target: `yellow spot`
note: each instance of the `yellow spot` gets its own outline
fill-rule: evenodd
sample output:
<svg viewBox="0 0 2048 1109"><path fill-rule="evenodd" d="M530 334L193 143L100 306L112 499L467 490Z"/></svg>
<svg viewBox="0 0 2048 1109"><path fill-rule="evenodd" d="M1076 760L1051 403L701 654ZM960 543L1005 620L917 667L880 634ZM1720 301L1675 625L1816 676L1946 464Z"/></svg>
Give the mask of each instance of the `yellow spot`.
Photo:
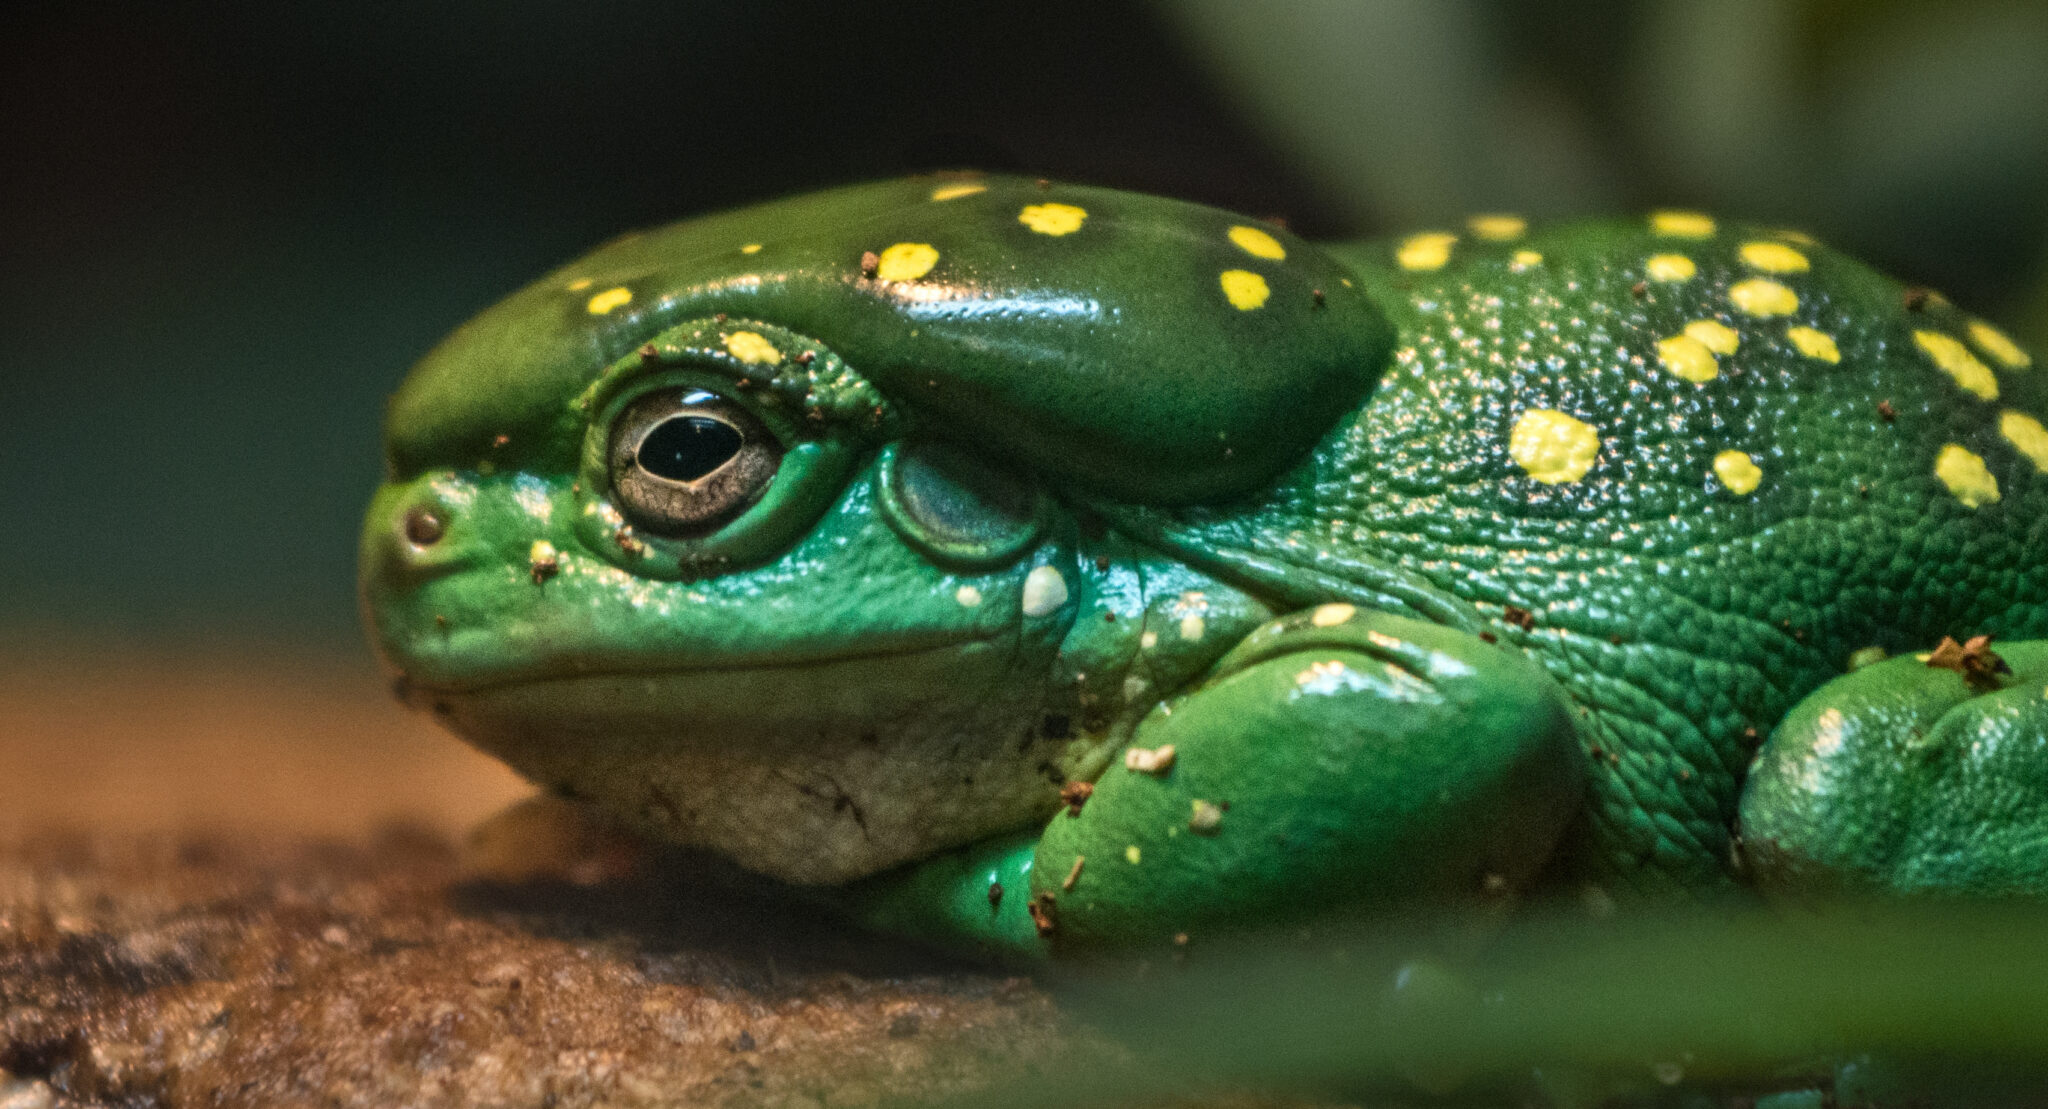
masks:
<svg viewBox="0 0 2048 1109"><path fill-rule="evenodd" d="M1696 265L1687 255L1672 253L1664 253L1651 256L1646 263L1646 274L1652 280L1660 282L1679 282L1688 280L1696 274Z"/></svg>
<svg viewBox="0 0 2048 1109"><path fill-rule="evenodd" d="M587 303L588 312L593 315L604 315L630 302L633 295L630 289L620 286L603 291L592 296Z"/></svg>
<svg viewBox="0 0 2048 1109"><path fill-rule="evenodd" d="M1527 231L1527 221L1520 216L1505 214L1482 214L1472 216L1467 222L1467 226L1476 237L1492 241L1509 241L1520 237Z"/></svg>
<svg viewBox="0 0 2048 1109"><path fill-rule="evenodd" d="M594 279L587 277L572 280L566 287L567 291L578 292L590 287L594 283Z"/></svg>
<svg viewBox="0 0 2048 1109"><path fill-rule="evenodd" d="M1650 224L1654 233L1664 236L1686 238L1705 238L1713 235L1716 230L1715 220L1701 213L1686 211L1665 210L1651 213Z"/></svg>
<svg viewBox="0 0 2048 1109"><path fill-rule="evenodd" d="M1765 272L1782 274L1806 272L1810 269L1810 262L1804 254L1782 243L1766 241L1752 241L1741 245L1740 254L1743 261L1751 267Z"/></svg>
<svg viewBox="0 0 2048 1109"><path fill-rule="evenodd" d="M1575 482L1590 470L1597 456L1600 444L1598 434L1590 425L1562 412L1546 409L1530 409L1519 417L1511 432L1508 453L1533 479L1546 484Z"/></svg>
<svg viewBox="0 0 2048 1109"><path fill-rule="evenodd" d="M1792 243L1809 247L1818 245L1818 240L1810 234L1796 229L1779 229L1773 232L1779 238Z"/></svg>
<svg viewBox="0 0 2048 1109"><path fill-rule="evenodd" d="M1740 335L1736 330L1716 320L1702 319L1689 322L1683 330L1684 334L1695 339L1715 354L1724 356L1736 353L1740 342Z"/></svg>
<svg viewBox="0 0 2048 1109"><path fill-rule="evenodd" d="M1660 340L1658 345L1659 358L1664 368L1676 376L1695 383L1703 383L1714 380L1718 375L1718 363L1712 350L1701 340L1690 335L1680 335Z"/></svg>
<svg viewBox="0 0 2048 1109"><path fill-rule="evenodd" d="M724 345L731 354L742 362L750 364L773 364L782 361L782 354L776 346L764 337L752 331L736 331L724 337Z"/></svg>
<svg viewBox="0 0 2048 1109"><path fill-rule="evenodd" d="M1233 243L1249 254L1263 259L1282 260L1286 255L1285 249L1273 236L1262 230L1250 226L1238 225L1229 229L1228 236Z"/></svg>
<svg viewBox="0 0 2048 1109"><path fill-rule="evenodd" d="M1936 365L1951 376L1961 388L1987 401L1997 399L1998 387L1994 374L1957 339L1943 332L1922 329L1914 332L1915 341Z"/></svg>
<svg viewBox="0 0 2048 1109"><path fill-rule="evenodd" d="M933 268L939 257L938 251L929 244L904 242L892 245L879 255L875 276L881 281L910 281L923 277Z"/></svg>
<svg viewBox="0 0 2048 1109"><path fill-rule="evenodd" d="M1972 338L1981 349L2008 368L2021 369L2031 365L2031 358L2023 349L2001 330L1982 320L1972 320L1968 326Z"/></svg>
<svg viewBox="0 0 2048 1109"><path fill-rule="evenodd" d="M987 185L980 183L957 183L938 187L931 193L930 200L938 202L948 201L978 194L986 191Z"/></svg>
<svg viewBox="0 0 2048 1109"><path fill-rule="evenodd" d="M1810 327L1794 326L1787 330L1786 335L1800 353L1809 358L1830 363L1840 363L1841 356L1837 343L1832 335Z"/></svg>
<svg viewBox="0 0 2048 1109"><path fill-rule="evenodd" d="M1455 235L1442 232L1428 232L1411 236L1400 244L1396 255L1398 263L1405 269L1413 271L1427 271L1439 269L1449 261L1451 248L1457 239Z"/></svg>
<svg viewBox="0 0 2048 1109"><path fill-rule="evenodd" d="M1034 231L1051 236L1062 236L1080 229L1088 214L1084 209L1076 206L1058 203L1046 203L1023 207L1017 220Z"/></svg>
<svg viewBox="0 0 2048 1109"><path fill-rule="evenodd" d="M2002 436L2031 461L2039 471L2048 472L2048 430L2039 419L2008 409L2001 415L2000 428Z"/></svg>
<svg viewBox="0 0 2048 1109"><path fill-rule="evenodd" d="M1982 457L1953 442L1942 447L1934 468L1935 474L1956 498L1967 507L1974 509L2001 500L1995 477L1988 471Z"/></svg>
<svg viewBox="0 0 2048 1109"><path fill-rule="evenodd" d="M1726 450L1717 454L1713 461L1714 472L1724 486L1737 495L1746 495L1754 491L1761 482L1762 472L1749 454L1738 450Z"/></svg>
<svg viewBox="0 0 2048 1109"><path fill-rule="evenodd" d="M1049 566L1037 566L1027 574L1021 595L1021 610L1024 616L1032 618L1042 617L1060 608L1068 599L1068 590L1063 577L1056 568Z"/></svg>
<svg viewBox="0 0 2048 1109"><path fill-rule="evenodd" d="M1140 848L1136 845L1127 845L1124 851L1124 856L1127 862L1132 865L1136 865L1140 864L1142 856Z"/></svg>
<svg viewBox="0 0 2048 1109"><path fill-rule="evenodd" d="M1227 299L1235 308L1248 311L1262 307L1270 295L1269 287L1261 275L1249 271L1233 269L1225 271L1220 275L1220 284Z"/></svg>
<svg viewBox="0 0 2048 1109"><path fill-rule="evenodd" d="M1511 257L1511 269L1518 272L1540 265L1543 261L1543 256L1540 252L1532 250L1519 250Z"/></svg>
<svg viewBox="0 0 2048 1109"><path fill-rule="evenodd" d="M977 607L982 603L983 597L980 591L972 585L962 585L956 590L955 597L957 603L964 607Z"/></svg>
<svg viewBox="0 0 2048 1109"><path fill-rule="evenodd" d="M762 248L762 244L758 243L749 243L742 245L740 249L741 253L751 255L759 252Z"/></svg>
<svg viewBox="0 0 2048 1109"><path fill-rule="evenodd" d="M1799 302L1795 293L1788 287L1776 281L1765 278L1752 278L1734 284L1727 292L1731 301L1741 312L1757 317L1766 318L1790 314L1798 308Z"/></svg>
<svg viewBox="0 0 2048 1109"><path fill-rule="evenodd" d="M1179 634L1182 639L1191 642L1198 642L1203 638L1206 632L1206 621L1200 613L1189 613L1181 618L1178 627Z"/></svg>
<svg viewBox="0 0 2048 1109"><path fill-rule="evenodd" d="M1352 619L1356 614L1356 607L1346 603L1331 603L1318 606L1312 613L1311 622L1314 627L1325 628L1340 625Z"/></svg>

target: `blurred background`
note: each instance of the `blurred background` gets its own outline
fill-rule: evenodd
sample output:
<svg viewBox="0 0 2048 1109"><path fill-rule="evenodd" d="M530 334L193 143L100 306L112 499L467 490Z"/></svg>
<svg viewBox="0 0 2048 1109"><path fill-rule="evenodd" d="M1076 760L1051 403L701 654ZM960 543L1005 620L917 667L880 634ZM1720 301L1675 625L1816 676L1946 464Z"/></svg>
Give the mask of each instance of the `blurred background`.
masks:
<svg viewBox="0 0 2048 1109"><path fill-rule="evenodd" d="M192 713L216 713L224 672L260 689L328 673L334 697L383 704L355 623L351 565L360 510L379 475L377 428L383 398L435 338L527 279L617 232L793 191L915 170L970 165L1162 192L1284 219L1309 236L1381 235L1500 208L1539 216L1687 205L1801 227L2008 324L2041 347L2048 334L2048 5L2041 0L1278 0L1048 0L1010 4L468 0L412 5L225 0L199 5L38 4L10 19L0 67L0 443L8 476L0 485L0 749L30 733L67 735L80 711L161 724L170 689L216 688ZM119 698L99 695L155 664L218 655L246 661ZM34 693L32 672L69 694ZM272 683L261 667L301 667Z"/></svg>

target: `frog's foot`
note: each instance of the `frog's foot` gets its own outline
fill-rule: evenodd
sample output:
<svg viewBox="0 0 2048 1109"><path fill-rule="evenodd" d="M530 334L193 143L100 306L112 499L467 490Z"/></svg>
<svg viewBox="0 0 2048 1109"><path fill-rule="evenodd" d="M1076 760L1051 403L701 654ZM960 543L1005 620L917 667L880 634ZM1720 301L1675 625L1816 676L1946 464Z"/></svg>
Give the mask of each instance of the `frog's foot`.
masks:
<svg viewBox="0 0 2048 1109"><path fill-rule="evenodd" d="M1740 802L1738 829L1741 854L1761 887L1770 893L1928 893L1970 896L2048 895L2048 641L1998 643L1989 652L1975 640L1968 650L1954 645L1865 666L1827 684L1795 706L1757 755Z"/></svg>
<svg viewBox="0 0 2048 1109"><path fill-rule="evenodd" d="M1505 906L1542 866L1582 798L1580 751L1572 710L1560 688L1525 655L1452 629L1340 603L1282 617L1258 628L1219 662L1200 686L1159 706L1141 723L1125 758L1106 772L1082 802L1054 817L1039 842L1031 877L1033 914L1059 950L1170 944L1216 929L1284 925L1340 911L1376 911L1431 902Z"/></svg>

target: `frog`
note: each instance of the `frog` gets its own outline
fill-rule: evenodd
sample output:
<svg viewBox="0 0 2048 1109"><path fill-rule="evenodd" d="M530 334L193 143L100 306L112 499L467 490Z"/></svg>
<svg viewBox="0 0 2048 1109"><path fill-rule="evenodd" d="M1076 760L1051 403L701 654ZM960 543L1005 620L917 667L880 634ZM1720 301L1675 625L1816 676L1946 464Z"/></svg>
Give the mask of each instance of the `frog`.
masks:
<svg viewBox="0 0 2048 1109"><path fill-rule="evenodd" d="M1505 213L1393 238L1311 243L1279 223L1169 198L1018 176L944 173L839 187L627 234L544 276L462 325L414 366L388 403L384 476L361 532L360 595L371 638L402 699L552 792L654 841L699 849L826 899L878 932L1024 964L1186 948L1193 938L1356 918L1422 904L1491 922L1556 896L1611 905L1836 891L2037 897L2048 885L2048 375L2010 335L1930 290L1901 283L1797 230L1680 210L1539 224Z"/></svg>

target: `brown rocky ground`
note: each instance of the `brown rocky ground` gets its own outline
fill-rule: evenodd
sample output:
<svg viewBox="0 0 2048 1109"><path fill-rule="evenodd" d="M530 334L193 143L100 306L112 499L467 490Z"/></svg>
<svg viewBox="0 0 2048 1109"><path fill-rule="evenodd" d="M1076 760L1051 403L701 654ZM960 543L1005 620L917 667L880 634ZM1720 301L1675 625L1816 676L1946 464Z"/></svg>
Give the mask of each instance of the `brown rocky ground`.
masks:
<svg viewBox="0 0 2048 1109"><path fill-rule="evenodd" d="M503 876L522 849L501 841L484 853L500 878L480 878L465 830L527 791L508 773L390 705L368 667L325 659L75 648L0 652L0 1106L393 1105L869 1105L1012 1087L1085 1059L1107 1065L1114 1052L1069 1028L1047 994L1030 981L950 964L850 933L802 903L703 863L640 860L596 846L581 862L512 881Z"/></svg>

